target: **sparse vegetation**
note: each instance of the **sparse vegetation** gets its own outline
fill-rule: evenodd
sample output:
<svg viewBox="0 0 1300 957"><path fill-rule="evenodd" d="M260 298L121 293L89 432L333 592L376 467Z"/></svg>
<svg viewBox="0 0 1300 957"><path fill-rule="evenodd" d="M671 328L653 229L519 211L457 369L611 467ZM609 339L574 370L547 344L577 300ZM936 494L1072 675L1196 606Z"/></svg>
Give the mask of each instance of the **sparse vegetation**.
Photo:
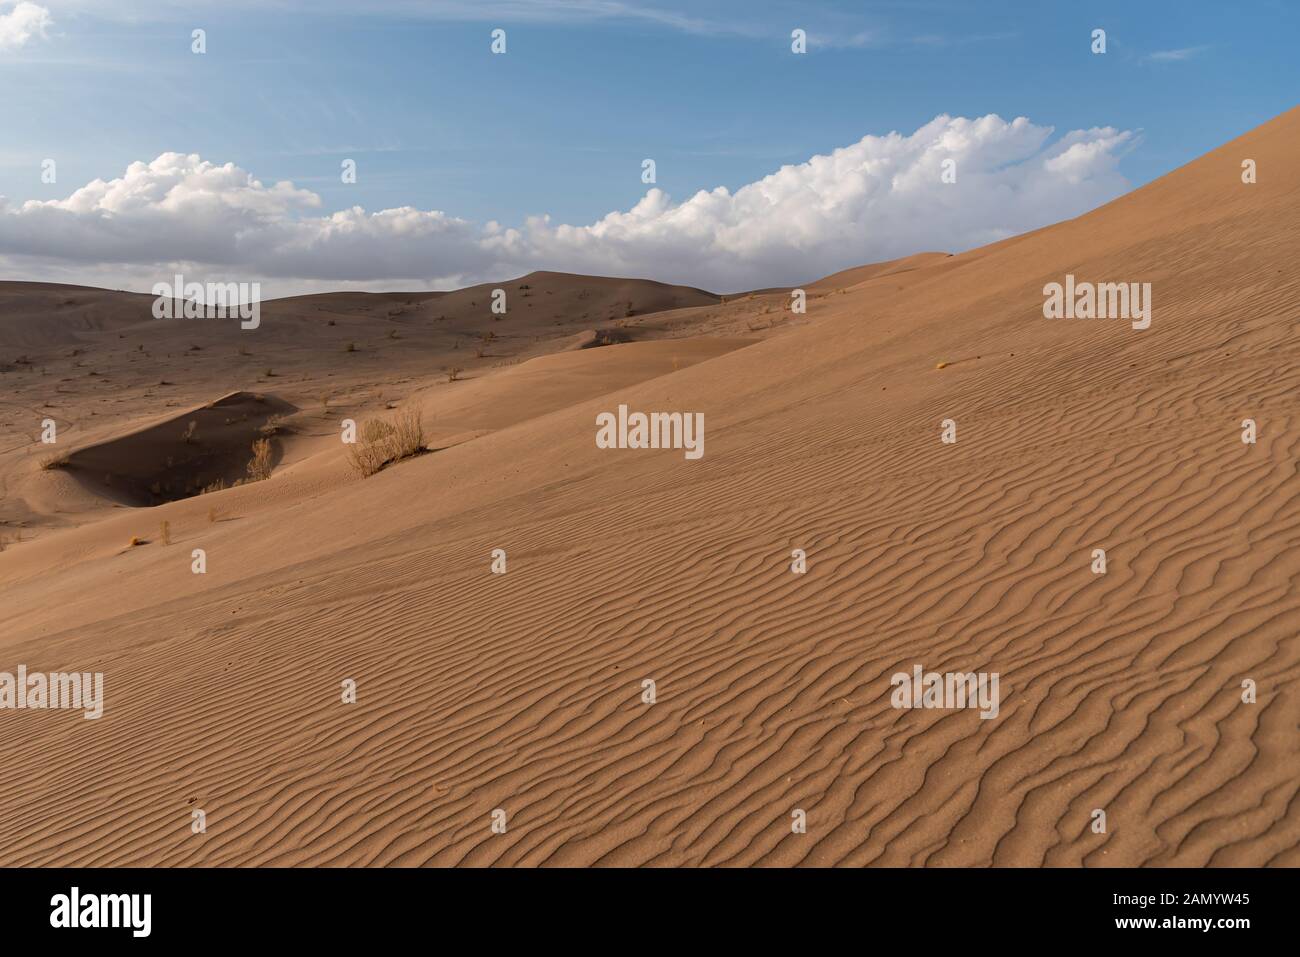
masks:
<svg viewBox="0 0 1300 957"><path fill-rule="evenodd" d="M66 455L60 454L52 454L41 459L39 463L40 468L47 471L62 468L68 464L68 459Z"/></svg>
<svg viewBox="0 0 1300 957"><path fill-rule="evenodd" d="M197 422L191 419L182 435L182 440L187 444L194 444L196 440Z"/></svg>
<svg viewBox="0 0 1300 957"><path fill-rule="evenodd" d="M160 533L162 544L166 546L171 544L170 535L170 526L169 521L163 520L160 525Z"/></svg>
<svg viewBox="0 0 1300 957"><path fill-rule="evenodd" d="M355 343L351 341L345 344L344 350L345 352L352 353L357 351Z"/></svg>
<svg viewBox="0 0 1300 957"><path fill-rule="evenodd" d="M247 465L246 469L248 476L248 481L261 481L269 478L272 470L271 453L271 446L268 439L263 438L254 441L252 445L253 456Z"/></svg>
<svg viewBox="0 0 1300 957"><path fill-rule="evenodd" d="M397 415L392 422L377 418L367 420L361 427L358 441L349 448L349 460L351 465L363 478L375 474L387 465L419 454L427 450L424 444L422 418L417 410L409 410Z"/></svg>
<svg viewBox="0 0 1300 957"><path fill-rule="evenodd" d="M459 375L463 370L461 367L454 367L448 370L447 377L448 375L447 382L453 382L458 381Z"/></svg>

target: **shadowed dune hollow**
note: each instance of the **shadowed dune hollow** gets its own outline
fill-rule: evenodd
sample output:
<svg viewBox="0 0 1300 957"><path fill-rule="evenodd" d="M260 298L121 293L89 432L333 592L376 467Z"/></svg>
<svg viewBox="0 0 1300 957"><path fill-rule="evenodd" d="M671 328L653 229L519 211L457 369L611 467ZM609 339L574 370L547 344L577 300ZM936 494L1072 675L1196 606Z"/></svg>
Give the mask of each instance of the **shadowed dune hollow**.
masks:
<svg viewBox="0 0 1300 957"><path fill-rule="evenodd" d="M294 406L271 395L234 392L206 405L121 437L80 448L68 454L59 466L90 489L120 503L138 506L154 505L200 494L206 489L229 486L247 478L253 443L265 438L271 443L273 465L276 446L274 421L298 410Z"/></svg>

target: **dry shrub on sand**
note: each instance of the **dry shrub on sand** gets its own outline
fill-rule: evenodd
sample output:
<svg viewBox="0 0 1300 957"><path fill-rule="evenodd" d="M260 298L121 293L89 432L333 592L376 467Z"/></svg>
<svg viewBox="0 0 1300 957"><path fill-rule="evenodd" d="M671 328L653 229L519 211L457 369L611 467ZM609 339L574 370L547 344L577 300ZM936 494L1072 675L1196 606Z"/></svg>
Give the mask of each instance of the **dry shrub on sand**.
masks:
<svg viewBox="0 0 1300 957"><path fill-rule="evenodd" d="M252 445L253 456L246 468L249 481L260 481L269 478L272 470L271 453L271 447L268 439L263 438L255 441Z"/></svg>
<svg viewBox="0 0 1300 957"><path fill-rule="evenodd" d="M363 477L373 475L387 465L418 454L425 451L422 420L418 411L409 410L396 416L392 422L377 418L367 420L361 427L358 441L349 447L349 460L352 467Z"/></svg>

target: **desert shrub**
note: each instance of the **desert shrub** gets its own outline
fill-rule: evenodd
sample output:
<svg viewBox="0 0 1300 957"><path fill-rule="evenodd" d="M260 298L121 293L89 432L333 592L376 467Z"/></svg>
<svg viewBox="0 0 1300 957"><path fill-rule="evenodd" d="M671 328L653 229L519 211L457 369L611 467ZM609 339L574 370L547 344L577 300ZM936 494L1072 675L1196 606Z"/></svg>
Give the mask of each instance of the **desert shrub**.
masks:
<svg viewBox="0 0 1300 957"><path fill-rule="evenodd" d="M260 481L269 478L272 470L271 455L271 446L268 439L264 438L255 441L252 445L253 456L247 465L246 469L249 481Z"/></svg>
<svg viewBox="0 0 1300 957"><path fill-rule="evenodd" d="M410 410L396 416L392 422L377 418L367 420L361 427L357 442L349 447L349 460L352 468L363 477L373 475L387 465L418 454L425 451L422 420L418 411Z"/></svg>
<svg viewBox="0 0 1300 957"><path fill-rule="evenodd" d="M395 457L399 459L412 456L424 450L424 442L422 418L419 412L415 410L409 410L398 415L395 420L393 437Z"/></svg>
<svg viewBox="0 0 1300 957"><path fill-rule="evenodd" d="M362 424L358 441L349 448L350 465L365 478L379 471L387 460L392 436L394 429L389 423L381 419L369 419Z"/></svg>

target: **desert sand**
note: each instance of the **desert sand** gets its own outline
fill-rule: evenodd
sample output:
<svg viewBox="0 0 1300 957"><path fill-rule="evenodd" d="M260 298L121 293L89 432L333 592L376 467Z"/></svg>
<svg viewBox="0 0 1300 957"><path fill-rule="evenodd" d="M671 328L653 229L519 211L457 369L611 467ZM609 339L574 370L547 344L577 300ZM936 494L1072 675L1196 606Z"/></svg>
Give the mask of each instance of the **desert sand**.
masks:
<svg viewBox="0 0 1300 957"><path fill-rule="evenodd" d="M787 288L729 297L648 282L541 273L508 281L509 313L490 313L491 284L448 293L314 295L265 303L256 332L219 320L153 320L148 296L68 286L0 282L0 668L104 672L104 714L0 710L0 863L7 865L1300 865L1300 415L1300 163L1300 110L1296 110L1083 217L961 254L928 253L807 282L807 314L792 313ZM1043 286L1064 277L1152 283L1153 324L1044 319ZM595 417L616 407L704 413L708 453L596 448ZM891 674L924 669L1001 674L1000 715L891 707ZM362 479L348 465L341 422L417 410L431 450ZM260 436L274 451L270 479L231 487ZM45 417L58 423L57 464L37 437ZM1257 161L1258 183L1241 183L1242 159ZM792 550L807 552L807 574L791 573ZM492 574L492 550L506 551L507 573ZM1254 445L1240 439L1245 418L1259 424ZM191 572L193 549L205 550L206 574ZM1091 571L1096 548L1107 552L1106 574ZM957 442L940 441L943 420L956 423Z"/></svg>

